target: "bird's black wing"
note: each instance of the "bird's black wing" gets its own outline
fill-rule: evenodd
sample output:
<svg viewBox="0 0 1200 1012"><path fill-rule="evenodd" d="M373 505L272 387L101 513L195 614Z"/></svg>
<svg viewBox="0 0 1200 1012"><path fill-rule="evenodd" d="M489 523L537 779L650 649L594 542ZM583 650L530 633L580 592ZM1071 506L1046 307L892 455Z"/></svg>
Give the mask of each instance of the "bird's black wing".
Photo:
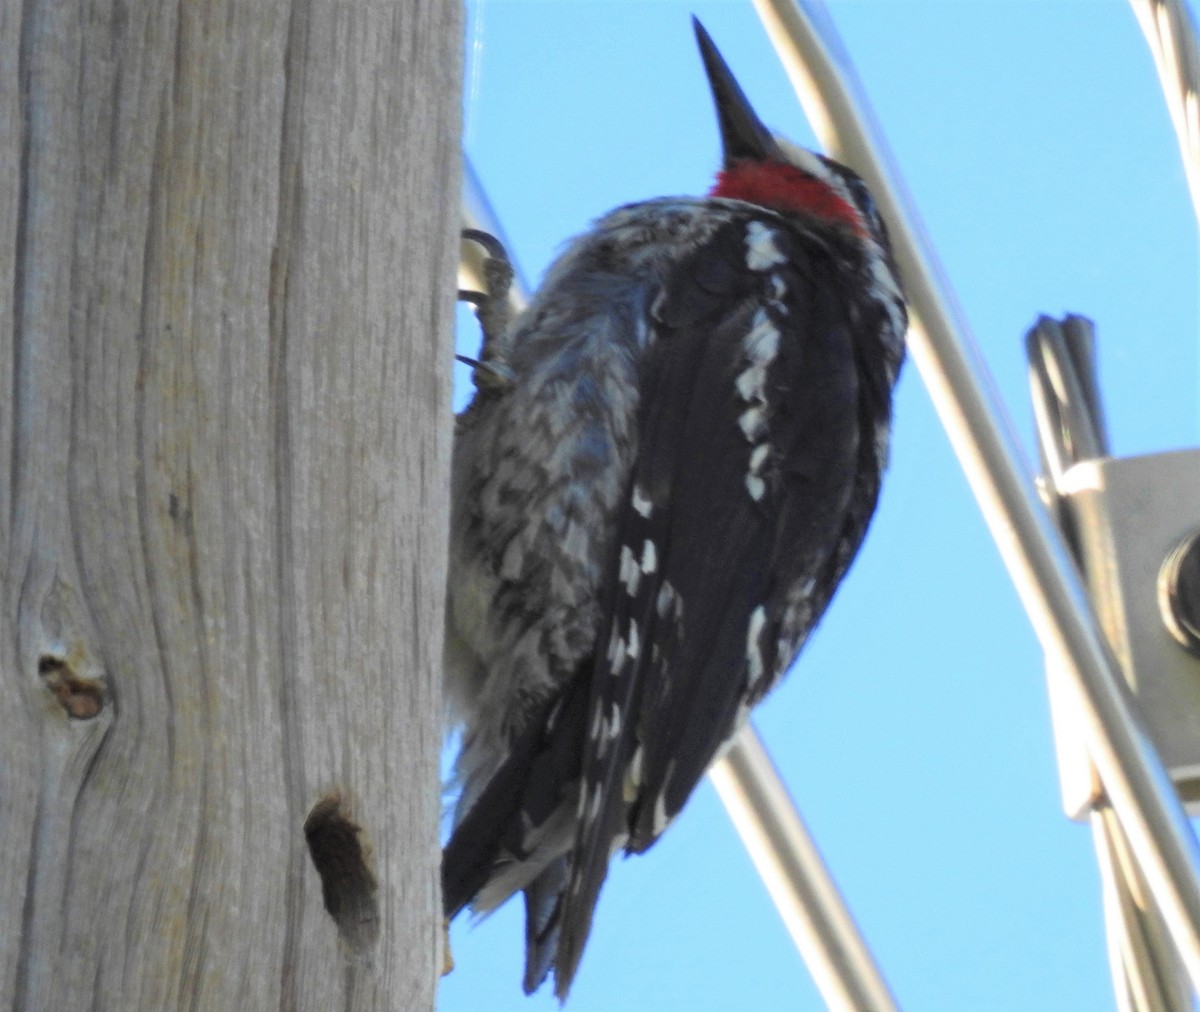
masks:
<svg viewBox="0 0 1200 1012"><path fill-rule="evenodd" d="M732 737L745 713L782 673L819 617L864 533L879 489L874 419L865 418L853 329L863 324L860 308L848 302L836 250L769 214L735 216L678 265L650 307L654 341L641 371L637 457L611 566L610 626L598 638L580 780L578 834L559 920L555 991L564 998L578 965L610 857L618 848L641 852L651 845L682 806L718 751Z"/></svg>

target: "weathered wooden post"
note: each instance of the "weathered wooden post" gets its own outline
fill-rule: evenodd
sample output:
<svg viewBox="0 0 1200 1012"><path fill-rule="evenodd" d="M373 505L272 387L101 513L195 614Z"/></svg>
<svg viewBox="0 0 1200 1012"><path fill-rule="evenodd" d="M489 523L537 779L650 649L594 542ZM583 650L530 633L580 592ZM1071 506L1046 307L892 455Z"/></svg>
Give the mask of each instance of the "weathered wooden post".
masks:
<svg viewBox="0 0 1200 1012"><path fill-rule="evenodd" d="M461 14L458 0L193 0L187 3L0 0L0 1007L26 1009L431 1009L441 959L437 869L439 672L450 410L452 288L457 251Z"/></svg>

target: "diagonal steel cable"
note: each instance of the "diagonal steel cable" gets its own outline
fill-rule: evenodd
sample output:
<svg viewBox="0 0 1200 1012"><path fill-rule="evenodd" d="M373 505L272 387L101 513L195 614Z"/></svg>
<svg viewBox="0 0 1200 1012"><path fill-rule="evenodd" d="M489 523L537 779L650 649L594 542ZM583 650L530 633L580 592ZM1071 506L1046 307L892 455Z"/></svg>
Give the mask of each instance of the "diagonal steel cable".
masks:
<svg viewBox="0 0 1200 1012"><path fill-rule="evenodd" d="M755 0L756 6L817 135L830 153L859 172L872 190L887 225L910 301L909 348L1045 652L1058 662L1048 668L1064 679L1063 692L1079 713L1081 730L1105 789L1179 951L1194 988L1200 989L1200 851L1177 795L1145 729L1129 689L1098 626L1088 598L1066 548L1037 496L986 368L888 154L853 70L819 0Z"/></svg>
<svg viewBox="0 0 1200 1012"><path fill-rule="evenodd" d="M1197 42L1196 25L1187 4L1176 0L1131 0L1131 5L1153 55L1168 109L1177 137L1195 213L1200 220L1200 47Z"/></svg>

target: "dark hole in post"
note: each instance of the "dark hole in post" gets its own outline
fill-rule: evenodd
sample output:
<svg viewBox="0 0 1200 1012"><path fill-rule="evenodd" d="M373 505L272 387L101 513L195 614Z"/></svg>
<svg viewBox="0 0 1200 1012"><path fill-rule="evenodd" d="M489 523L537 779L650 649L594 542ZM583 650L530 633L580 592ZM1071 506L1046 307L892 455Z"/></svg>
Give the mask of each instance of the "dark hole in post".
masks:
<svg viewBox="0 0 1200 1012"><path fill-rule="evenodd" d="M361 837L362 828L349 818L340 793L328 794L313 807L303 827L311 857L321 881L325 908L337 925L343 941L354 951L362 951L377 942L379 931L379 917L377 899L377 882L367 863L367 855Z"/></svg>
<svg viewBox="0 0 1200 1012"><path fill-rule="evenodd" d="M47 654L38 658L38 673L47 689L51 692L70 718L81 720L95 718L104 706L104 686L99 680L77 676L68 661L63 658Z"/></svg>

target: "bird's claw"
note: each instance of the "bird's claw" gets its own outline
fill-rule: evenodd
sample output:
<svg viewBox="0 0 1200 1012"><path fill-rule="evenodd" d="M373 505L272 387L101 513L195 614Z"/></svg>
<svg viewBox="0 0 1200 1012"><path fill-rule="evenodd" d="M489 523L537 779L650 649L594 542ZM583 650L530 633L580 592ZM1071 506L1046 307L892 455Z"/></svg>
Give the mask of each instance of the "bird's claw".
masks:
<svg viewBox="0 0 1200 1012"><path fill-rule="evenodd" d="M462 239L476 243L484 250L483 274L486 292L459 290L458 299L474 305L483 333L483 344L479 360L456 356L458 360L472 366L474 370L473 380L478 389L498 389L508 385L512 379L512 372L504 362L503 347L509 324L509 296L514 275L512 264L504 247L498 238L481 229L463 229Z"/></svg>

